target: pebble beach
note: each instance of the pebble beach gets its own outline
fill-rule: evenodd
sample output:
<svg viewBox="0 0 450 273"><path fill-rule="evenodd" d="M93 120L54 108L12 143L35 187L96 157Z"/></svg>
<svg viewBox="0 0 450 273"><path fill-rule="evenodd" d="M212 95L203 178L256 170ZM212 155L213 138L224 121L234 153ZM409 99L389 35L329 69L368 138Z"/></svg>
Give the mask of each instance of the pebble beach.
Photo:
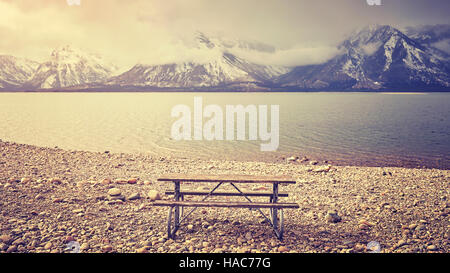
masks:
<svg viewBox="0 0 450 273"><path fill-rule="evenodd" d="M401 252L449 252L450 170L388 167L335 166L330 162L319 162L308 159L308 155L297 155L279 162L259 162L199 159L124 153L70 151L56 148L46 148L0 141L0 253L12 253L69 252L68 244L75 241L83 253L99 252L142 253L239 253L312 252L316 253ZM210 174L291 175L298 183L281 186L279 191L289 193L279 201L298 202L300 209L286 209L284 213L285 234L282 241L278 240L264 218L255 209L199 208L180 227L175 240L166 238L168 208L152 206L154 199L170 200L172 196L165 195L166 190L174 189L172 183L158 182L157 178L168 173ZM215 185L182 183L182 189L209 190ZM272 190L265 184L242 185L242 190L255 191ZM240 200L235 197L224 197L230 200Z"/></svg>

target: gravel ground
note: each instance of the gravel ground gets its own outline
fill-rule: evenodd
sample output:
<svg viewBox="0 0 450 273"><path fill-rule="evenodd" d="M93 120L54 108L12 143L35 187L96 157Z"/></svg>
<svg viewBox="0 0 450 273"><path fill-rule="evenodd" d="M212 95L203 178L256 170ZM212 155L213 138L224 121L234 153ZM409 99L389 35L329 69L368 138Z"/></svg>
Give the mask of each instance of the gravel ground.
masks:
<svg viewBox="0 0 450 273"><path fill-rule="evenodd" d="M338 166L334 166L293 158L283 163L249 162L189 159L143 155L83 152L31 146L0 141L0 252L69 252L65 249L72 240L80 244L81 252L270 252L368 252L373 250L373 242L378 242L380 252L449 252L450 170ZM289 197L280 199L287 202L297 202L301 208L285 210L285 235L283 241L278 240L269 226L257 211L246 209L198 208L178 231L176 240L166 239L167 208L150 206L154 198L171 199L163 193L172 188L172 184L155 181L159 176L166 173L233 174L266 175L291 175L298 184L282 186L280 191L289 193ZM265 185L242 185L245 190L271 190ZM181 189L199 189L197 184L183 183ZM202 184L201 189L210 189L214 185ZM232 201L238 197L228 197Z"/></svg>

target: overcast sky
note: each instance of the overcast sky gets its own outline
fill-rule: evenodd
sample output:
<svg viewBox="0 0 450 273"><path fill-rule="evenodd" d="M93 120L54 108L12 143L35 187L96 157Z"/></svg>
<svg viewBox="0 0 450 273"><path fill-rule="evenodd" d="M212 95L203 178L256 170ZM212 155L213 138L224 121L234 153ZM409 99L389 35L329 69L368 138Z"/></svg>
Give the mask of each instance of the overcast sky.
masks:
<svg viewBox="0 0 450 273"><path fill-rule="evenodd" d="M270 60L276 63L279 55L281 63L289 59L293 59L300 63L317 62L336 53L335 45L346 37L351 31L369 24L388 24L398 27L426 24L449 24L450 0L382 0L382 6L369 6L365 0L193 0L80 0L81 6L69 5L67 0L0 0L0 54L9 54L41 61L48 57L53 48L67 44L103 54L121 65L126 66L139 62L144 63L159 63L185 57L191 53L182 49L183 41L192 35L193 31L202 31L208 34L262 41L278 48L278 55Z"/></svg>

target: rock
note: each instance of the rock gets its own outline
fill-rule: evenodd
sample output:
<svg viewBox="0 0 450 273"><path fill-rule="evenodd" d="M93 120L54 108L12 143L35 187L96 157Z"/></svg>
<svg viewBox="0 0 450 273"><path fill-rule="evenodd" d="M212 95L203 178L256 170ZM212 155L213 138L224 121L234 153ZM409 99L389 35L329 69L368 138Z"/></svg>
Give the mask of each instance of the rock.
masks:
<svg viewBox="0 0 450 273"><path fill-rule="evenodd" d="M16 251L17 250L17 246L13 245L9 247L8 247L6 251L7 253L11 253Z"/></svg>
<svg viewBox="0 0 450 273"><path fill-rule="evenodd" d="M328 166L324 166L314 169L313 172L318 172L316 173L325 172L329 172L331 169L331 165L326 165Z"/></svg>
<svg viewBox="0 0 450 273"><path fill-rule="evenodd" d="M117 196L121 195L121 190L117 188L112 188L108 190L108 195L113 196Z"/></svg>
<svg viewBox="0 0 450 273"><path fill-rule="evenodd" d="M292 156L285 159L287 160L285 161L290 162L295 162L298 158L299 157Z"/></svg>
<svg viewBox="0 0 450 273"><path fill-rule="evenodd" d="M150 181L144 181L144 183L142 184L146 185L150 185L153 183Z"/></svg>
<svg viewBox="0 0 450 273"><path fill-rule="evenodd" d="M21 181L21 183L27 183L31 182L31 178L22 178Z"/></svg>
<svg viewBox="0 0 450 273"><path fill-rule="evenodd" d="M20 245L24 245L25 243L23 239L21 238L18 239L12 242L12 245L16 245L16 246Z"/></svg>
<svg viewBox="0 0 450 273"><path fill-rule="evenodd" d="M251 240L252 238L252 233L251 232L247 232L244 237L248 240Z"/></svg>
<svg viewBox="0 0 450 273"><path fill-rule="evenodd" d="M68 243L72 241L76 241L75 240L73 236L66 236L63 241L64 243Z"/></svg>
<svg viewBox="0 0 450 273"><path fill-rule="evenodd" d="M317 165L318 163L318 161L312 160L314 161L310 161L310 165Z"/></svg>
<svg viewBox="0 0 450 273"><path fill-rule="evenodd" d="M54 177L56 178L52 178L48 181L53 184L58 184L58 185L62 183L62 180L59 178L58 178Z"/></svg>
<svg viewBox="0 0 450 273"><path fill-rule="evenodd" d="M124 196L120 196L116 198L113 199L115 200L112 200L106 201L107 206L108 205L113 205L122 204L125 202L122 200L125 200L125 197Z"/></svg>
<svg viewBox="0 0 450 273"><path fill-rule="evenodd" d="M338 215L337 211L333 210L329 211L328 211L325 217L326 217L326 220L331 223L336 223L341 221L341 217Z"/></svg>
<svg viewBox="0 0 450 273"><path fill-rule="evenodd" d="M363 219L359 221L359 225L361 226L363 225L368 227L372 227L376 225L375 224L364 219Z"/></svg>
<svg viewBox="0 0 450 273"><path fill-rule="evenodd" d="M12 241L13 240L11 236L7 235L1 235L0 238L0 242L2 242L6 244L10 244Z"/></svg>
<svg viewBox="0 0 450 273"><path fill-rule="evenodd" d="M354 246L354 250L358 252L361 252L365 250L366 248L366 246L362 244L358 243Z"/></svg>
<svg viewBox="0 0 450 273"><path fill-rule="evenodd" d="M44 196L42 194L38 194L35 196L35 200L39 200L44 199Z"/></svg>
<svg viewBox="0 0 450 273"><path fill-rule="evenodd" d="M190 231L193 231L194 227L192 224L188 224L190 225L187 225L187 229Z"/></svg>
<svg viewBox="0 0 450 273"><path fill-rule="evenodd" d="M399 240L396 245L395 248L397 248L401 247L408 244L407 243L405 240Z"/></svg>
<svg viewBox="0 0 450 273"><path fill-rule="evenodd" d="M90 247L88 243L83 243L82 245L81 243L80 250L83 251L89 250Z"/></svg>
<svg viewBox="0 0 450 273"><path fill-rule="evenodd" d="M8 245L4 243L0 243L0 251L6 251L8 247Z"/></svg>
<svg viewBox="0 0 450 273"><path fill-rule="evenodd" d="M84 212L84 210L82 209L75 209L71 211L76 214Z"/></svg>
<svg viewBox="0 0 450 273"><path fill-rule="evenodd" d="M288 248L284 246L280 246L279 248L278 246L278 252L286 252L290 250Z"/></svg>
<svg viewBox="0 0 450 273"><path fill-rule="evenodd" d="M137 193L135 193L131 194L128 198L128 200L135 200L140 199L140 195L138 191Z"/></svg>
<svg viewBox="0 0 450 273"><path fill-rule="evenodd" d="M109 196L108 199L110 201L119 201L124 202L126 200L125 196L121 195L116 195L114 196Z"/></svg>
<svg viewBox="0 0 450 273"><path fill-rule="evenodd" d="M128 180L127 183L130 184L136 184L137 183L137 179L136 178L132 178Z"/></svg>
<svg viewBox="0 0 450 273"><path fill-rule="evenodd" d="M418 226L414 229L417 231L421 231L426 229L425 225L416 225Z"/></svg>
<svg viewBox="0 0 450 273"><path fill-rule="evenodd" d="M147 247L140 247L142 248L138 248L136 251L136 253L148 253Z"/></svg>
<svg viewBox="0 0 450 273"><path fill-rule="evenodd" d="M124 179L116 179L115 182L117 184L127 184L128 182L128 180Z"/></svg>
<svg viewBox="0 0 450 273"><path fill-rule="evenodd" d="M437 247L434 245L429 245L428 247L427 245L427 250L433 251L437 250Z"/></svg>
<svg viewBox="0 0 450 273"><path fill-rule="evenodd" d="M309 160L305 155L303 158L299 160L301 163L305 162Z"/></svg>
<svg viewBox="0 0 450 273"><path fill-rule="evenodd" d="M151 200L149 201L161 200L161 197L158 191L154 190L150 190L147 194L149 199Z"/></svg>
<svg viewBox="0 0 450 273"><path fill-rule="evenodd" d="M102 251L102 252L107 253L112 251L113 249L114 248L110 245L105 245L101 247Z"/></svg>
<svg viewBox="0 0 450 273"><path fill-rule="evenodd" d="M49 242L45 244L44 249L46 250L50 250L52 248L52 244L53 243Z"/></svg>
<svg viewBox="0 0 450 273"><path fill-rule="evenodd" d="M105 178L107 179L103 179L101 182L101 184L108 185L112 183L111 179Z"/></svg>

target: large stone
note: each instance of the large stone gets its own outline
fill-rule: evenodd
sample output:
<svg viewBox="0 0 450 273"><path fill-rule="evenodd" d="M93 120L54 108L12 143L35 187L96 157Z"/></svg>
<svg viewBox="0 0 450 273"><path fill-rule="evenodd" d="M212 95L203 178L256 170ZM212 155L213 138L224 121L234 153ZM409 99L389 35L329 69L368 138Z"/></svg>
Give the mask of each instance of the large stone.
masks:
<svg viewBox="0 0 450 273"><path fill-rule="evenodd" d="M158 191L154 190L150 190L147 194L149 199L152 201L159 200L161 199L161 197Z"/></svg>
<svg viewBox="0 0 450 273"><path fill-rule="evenodd" d="M108 194L111 196L117 196L121 195L121 190L117 188L111 188L110 190L109 188Z"/></svg>

